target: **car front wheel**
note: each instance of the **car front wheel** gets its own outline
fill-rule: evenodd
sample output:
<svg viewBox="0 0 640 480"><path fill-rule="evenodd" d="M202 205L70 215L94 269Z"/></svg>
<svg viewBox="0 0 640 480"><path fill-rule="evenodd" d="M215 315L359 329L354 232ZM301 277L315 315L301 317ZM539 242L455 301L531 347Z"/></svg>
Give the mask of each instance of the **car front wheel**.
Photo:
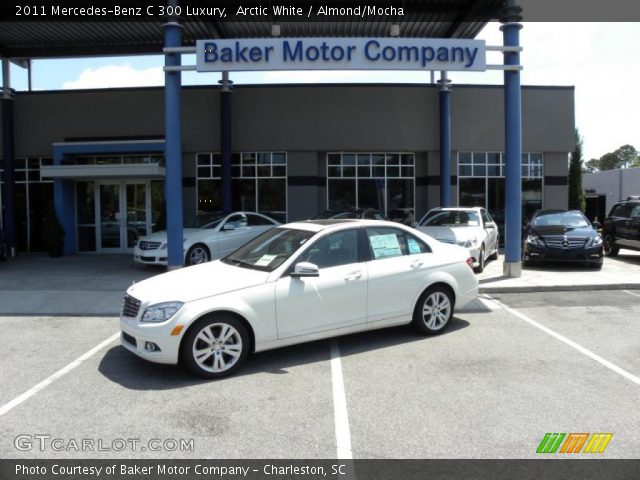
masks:
<svg viewBox="0 0 640 480"><path fill-rule="evenodd" d="M201 244L194 245L188 250L185 261L186 266L196 265L199 264L209 262L211 257L209 251L207 247Z"/></svg>
<svg viewBox="0 0 640 480"><path fill-rule="evenodd" d="M483 244L480 249L478 261L478 266L473 270L477 273L482 273L484 269L485 265L485 248L484 244Z"/></svg>
<svg viewBox="0 0 640 480"><path fill-rule="evenodd" d="M221 378L230 375L238 369L247 357L250 343L248 333L244 325L238 320L230 316L221 316L219 317L200 320L190 328L185 337L182 350L182 356L184 363L192 372L201 377L213 379Z"/></svg>
<svg viewBox="0 0 640 480"><path fill-rule="evenodd" d="M607 235L604 239L604 251L605 255L612 257L613 257L617 256L619 252L619 248L615 245L615 240L613 236L611 235Z"/></svg>
<svg viewBox="0 0 640 480"><path fill-rule="evenodd" d="M416 306L413 317L413 326L421 333L427 335L436 335L442 333L448 326L453 315L453 295L449 289L441 286L436 286L428 289L422 294Z"/></svg>

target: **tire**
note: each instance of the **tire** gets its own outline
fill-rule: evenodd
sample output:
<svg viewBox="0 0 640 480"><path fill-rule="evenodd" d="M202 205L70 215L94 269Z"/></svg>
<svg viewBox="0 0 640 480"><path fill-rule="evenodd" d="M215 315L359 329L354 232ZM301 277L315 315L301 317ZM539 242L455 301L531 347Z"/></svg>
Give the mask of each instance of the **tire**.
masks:
<svg viewBox="0 0 640 480"><path fill-rule="evenodd" d="M616 246L614 237L611 235L607 235L604 239L604 251L605 255L611 257L615 257L618 255L619 251L619 247Z"/></svg>
<svg viewBox="0 0 640 480"><path fill-rule="evenodd" d="M192 325L187 332L183 341L181 355L183 363L192 373L203 378L218 379L231 375L243 364L249 352L250 346L250 337L244 324L232 316L224 315L219 316L203 318Z"/></svg>
<svg viewBox="0 0 640 480"><path fill-rule="evenodd" d="M412 324L417 331L425 335L437 335L446 330L450 323L453 315L454 305L453 295L450 289L442 286L435 286L427 289L420 297L414 310L413 319Z"/></svg>
<svg viewBox="0 0 640 480"><path fill-rule="evenodd" d="M185 259L185 266L198 265L196 264L206 263L210 261L211 257L209 250L205 245L201 244L196 244L188 249Z"/></svg>
<svg viewBox="0 0 640 480"><path fill-rule="evenodd" d="M483 243L482 245L479 254L478 262L478 266L474 268L474 272L477 273L482 273L485 267L485 260L486 262L485 253L485 247Z"/></svg>

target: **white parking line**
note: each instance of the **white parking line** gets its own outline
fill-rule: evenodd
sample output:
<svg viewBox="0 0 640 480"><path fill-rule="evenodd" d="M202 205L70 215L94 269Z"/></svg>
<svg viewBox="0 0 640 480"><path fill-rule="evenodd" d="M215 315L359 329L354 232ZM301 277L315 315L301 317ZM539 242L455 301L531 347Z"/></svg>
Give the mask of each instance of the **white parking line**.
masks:
<svg viewBox="0 0 640 480"><path fill-rule="evenodd" d="M624 292L637 297L640 297L640 294L632 292L628 290L623 290L623 292Z"/></svg>
<svg viewBox="0 0 640 480"><path fill-rule="evenodd" d="M17 397L0 407L0 417L7 413L46 387L72 370L77 367L96 353L120 337L120 332L118 332L91 349L67 365Z"/></svg>
<svg viewBox="0 0 640 480"><path fill-rule="evenodd" d="M347 407L339 348L337 342L333 341L331 344L331 368L335 427L337 454L337 459L352 459L350 431Z"/></svg>
<svg viewBox="0 0 640 480"><path fill-rule="evenodd" d="M494 302L513 315L523 320L548 334L566 344L585 355L634 383L640 386L640 378L627 371L603 358L584 347L556 332L530 318L516 310L487 295Z"/></svg>

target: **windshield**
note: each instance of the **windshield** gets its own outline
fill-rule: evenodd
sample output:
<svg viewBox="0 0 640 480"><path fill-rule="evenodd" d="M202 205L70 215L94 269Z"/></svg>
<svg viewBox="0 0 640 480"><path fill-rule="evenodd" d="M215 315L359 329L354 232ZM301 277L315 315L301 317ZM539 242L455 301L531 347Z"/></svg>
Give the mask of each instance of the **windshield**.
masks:
<svg viewBox="0 0 640 480"><path fill-rule="evenodd" d="M199 228L208 229L215 228L225 216L225 215L221 213L219 214L203 214L197 215L190 220L187 224L187 228Z"/></svg>
<svg viewBox="0 0 640 480"><path fill-rule="evenodd" d="M455 211L433 211L428 213L419 226L447 226L451 227L462 226L478 226L480 225L478 212L474 211Z"/></svg>
<svg viewBox="0 0 640 480"><path fill-rule="evenodd" d="M545 226L563 226L577 228L583 228L589 225L585 217L580 212L574 211L567 212L557 212L539 215L533 219L532 225L536 227Z"/></svg>
<svg viewBox="0 0 640 480"><path fill-rule="evenodd" d="M289 258L310 238L316 234L310 231L282 228L274 228L257 237L234 252L223 259L221 262L240 267L270 272L274 270Z"/></svg>

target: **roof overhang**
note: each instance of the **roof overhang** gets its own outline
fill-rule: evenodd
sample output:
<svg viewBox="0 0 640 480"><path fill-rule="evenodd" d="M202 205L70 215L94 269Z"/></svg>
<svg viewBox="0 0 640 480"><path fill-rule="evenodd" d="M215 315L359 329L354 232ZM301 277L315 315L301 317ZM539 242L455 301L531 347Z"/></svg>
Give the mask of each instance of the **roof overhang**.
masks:
<svg viewBox="0 0 640 480"><path fill-rule="evenodd" d="M49 179L58 179L79 180L88 179L92 180L125 179L164 179L165 175L165 168L161 167L157 164L121 164L117 165L63 165L41 166L41 177Z"/></svg>

